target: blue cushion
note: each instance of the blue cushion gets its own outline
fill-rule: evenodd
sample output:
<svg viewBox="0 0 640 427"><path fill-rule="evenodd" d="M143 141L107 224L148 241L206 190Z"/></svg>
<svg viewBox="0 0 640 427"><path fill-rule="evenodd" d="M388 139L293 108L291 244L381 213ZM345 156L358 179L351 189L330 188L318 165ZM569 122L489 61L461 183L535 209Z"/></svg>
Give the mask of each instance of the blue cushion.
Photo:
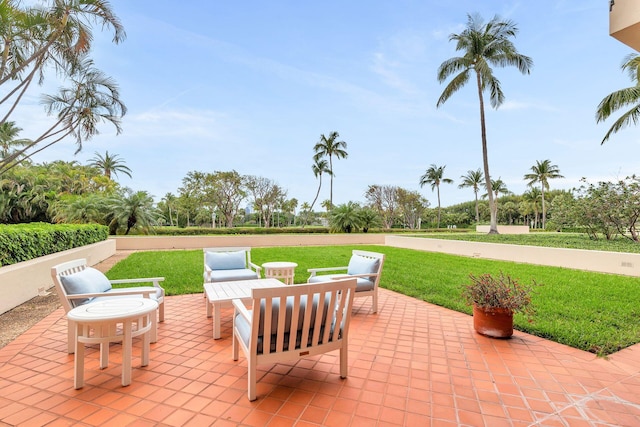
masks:
<svg viewBox="0 0 640 427"><path fill-rule="evenodd" d="M356 292L368 291L373 290L375 285L374 280L371 280L365 277L356 277L357 283ZM336 278L344 278L344 274L329 274L327 275L318 275L309 277L308 283L318 283L330 281Z"/></svg>
<svg viewBox="0 0 640 427"><path fill-rule="evenodd" d="M107 277L101 272L91 267L86 267L85 269L79 272L68 275L60 276L61 283L68 295L105 292L109 291L112 287ZM82 299L71 299L71 305L75 307L89 302L94 298L86 298Z"/></svg>
<svg viewBox="0 0 640 427"><path fill-rule="evenodd" d="M350 260L347 271L347 274L354 275L364 274L371 273L376 273L379 268L379 259L375 258L369 258L357 255L353 255ZM375 281L375 277L369 277L369 280Z"/></svg>
<svg viewBox="0 0 640 427"><path fill-rule="evenodd" d="M242 269L222 270L214 270L210 272L209 282L220 282L242 280L259 279L258 273L250 269L246 269Z"/></svg>
<svg viewBox="0 0 640 427"><path fill-rule="evenodd" d="M247 267L246 262L246 251L222 252L211 252L207 251L205 255L205 261L208 267L213 270L221 270L244 269Z"/></svg>

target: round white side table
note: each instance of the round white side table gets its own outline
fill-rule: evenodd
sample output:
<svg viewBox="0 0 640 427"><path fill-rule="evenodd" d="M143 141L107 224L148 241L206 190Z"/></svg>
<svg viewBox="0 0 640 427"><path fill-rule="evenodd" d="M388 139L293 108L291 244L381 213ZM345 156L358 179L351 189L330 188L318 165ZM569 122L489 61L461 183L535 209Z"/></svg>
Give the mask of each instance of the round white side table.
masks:
<svg viewBox="0 0 640 427"><path fill-rule="evenodd" d="M148 298L114 298L85 304L74 308L67 313L68 319L76 323L75 359L74 366L74 389L83 388L84 382L84 364L85 344L100 344L100 368L104 370L108 365L109 342L122 342L122 386L128 386L131 381L132 338L142 335L142 343L141 366L147 366L149 362L150 342L150 332L153 325L151 316L154 316L158 306L157 302ZM135 330L132 324L136 325Z"/></svg>
<svg viewBox="0 0 640 427"><path fill-rule="evenodd" d="M298 265L297 263L289 262L268 262L261 265L263 266L265 278L275 278L280 280L288 285L292 285L294 282L295 269Z"/></svg>

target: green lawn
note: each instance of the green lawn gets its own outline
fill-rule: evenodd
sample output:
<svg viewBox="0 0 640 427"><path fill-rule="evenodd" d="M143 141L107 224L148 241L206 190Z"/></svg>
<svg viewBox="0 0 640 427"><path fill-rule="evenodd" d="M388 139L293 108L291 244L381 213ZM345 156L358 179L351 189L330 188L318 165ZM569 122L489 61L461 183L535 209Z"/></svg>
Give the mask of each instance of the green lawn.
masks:
<svg viewBox="0 0 640 427"><path fill-rule="evenodd" d="M497 273L501 271L523 281L534 279L543 286L538 287L533 299L537 312L531 324L521 315L515 315L515 327L520 330L580 349L603 355L612 353L640 341L640 286L637 278L551 267L487 260L382 246L332 246L328 247L285 247L252 249L252 259L257 265L269 261L294 261L299 265L296 271L296 283L306 282L308 268L347 265L353 248L382 252L387 255L381 280L381 287L471 315L471 308L465 305L461 296L461 285L467 281L469 274ZM165 276L164 286L168 295L202 292L203 250L137 252L115 265L107 274L110 279L158 276Z"/></svg>
<svg viewBox="0 0 640 427"><path fill-rule="evenodd" d="M640 244L632 241L630 239L618 236L611 240L607 240L603 237L597 240L590 239L585 233L551 233L535 232L530 234L511 235L505 234L491 235L484 233L436 233L420 234L410 235L415 237L470 241L492 243L499 243L524 245L550 247L618 252L640 253Z"/></svg>

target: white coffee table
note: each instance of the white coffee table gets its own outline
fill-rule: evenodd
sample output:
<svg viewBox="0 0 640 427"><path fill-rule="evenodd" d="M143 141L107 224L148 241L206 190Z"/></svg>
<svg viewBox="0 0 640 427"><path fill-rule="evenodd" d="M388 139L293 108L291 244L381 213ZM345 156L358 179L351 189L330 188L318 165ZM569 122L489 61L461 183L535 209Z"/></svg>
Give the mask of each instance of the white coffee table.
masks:
<svg viewBox="0 0 640 427"><path fill-rule="evenodd" d="M285 284L290 285L294 284L294 279L295 269L299 264L292 262L268 262L261 265L264 270L264 274L266 278L274 278L282 280Z"/></svg>
<svg viewBox="0 0 640 427"><path fill-rule="evenodd" d="M132 338L142 335L142 343L141 366L147 366L149 362L150 342L150 332L153 325L152 316L156 316L157 302L148 298L115 298L86 304L71 309L67 314L68 319L76 323L75 361L74 366L75 375L74 384L75 389L83 388L84 382L84 362L85 344L100 344L100 369L108 367L109 342L122 342L122 386L128 386L131 381ZM133 324L137 324L134 331Z"/></svg>
<svg viewBox="0 0 640 427"><path fill-rule="evenodd" d="M259 288L287 286L282 282L273 278L267 278L263 279L256 279L236 281L216 282L204 283L205 295L207 299L207 317L212 317L212 310L213 308L213 339L220 339L220 311L223 304L231 304L232 299L239 299L244 300L251 299L252 295L252 289Z"/></svg>

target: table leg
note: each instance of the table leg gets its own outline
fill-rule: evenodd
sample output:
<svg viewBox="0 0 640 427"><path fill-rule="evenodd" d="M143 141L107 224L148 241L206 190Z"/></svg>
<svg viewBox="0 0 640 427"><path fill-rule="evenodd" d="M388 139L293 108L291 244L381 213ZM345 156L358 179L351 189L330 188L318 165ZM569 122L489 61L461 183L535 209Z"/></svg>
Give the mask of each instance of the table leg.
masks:
<svg viewBox="0 0 640 427"><path fill-rule="evenodd" d="M142 345L141 362L141 366L148 366L149 362L150 344L150 339L151 331L146 331L142 336ZM147 327L150 322L149 315L146 315L141 319L142 327ZM155 317L155 312L153 314ZM140 324L137 326L140 327Z"/></svg>
<svg viewBox="0 0 640 427"><path fill-rule="evenodd" d="M205 300L206 307L207 313L207 318L211 318L212 316L212 312L213 304L206 299Z"/></svg>
<svg viewBox="0 0 640 427"><path fill-rule="evenodd" d="M220 333L220 313L221 303L214 303L211 305L215 305L214 311L213 328L213 338L216 339L220 339L221 334Z"/></svg>
<svg viewBox="0 0 640 427"><path fill-rule="evenodd" d="M74 368L74 388L79 389L83 387L84 383L84 365L85 347L84 343L79 340L83 334L82 330L82 326L76 323L75 353Z"/></svg>
<svg viewBox="0 0 640 427"><path fill-rule="evenodd" d="M108 367L109 353L110 341L106 341L106 343L103 339L100 343L100 369L104 369ZM94 334L101 334L98 336L102 337L115 336L115 328L111 325L99 325L94 328Z"/></svg>
<svg viewBox="0 0 640 427"><path fill-rule="evenodd" d="M123 322L122 362L122 386L128 386L131 382L131 376L132 342L132 320L128 319Z"/></svg>

